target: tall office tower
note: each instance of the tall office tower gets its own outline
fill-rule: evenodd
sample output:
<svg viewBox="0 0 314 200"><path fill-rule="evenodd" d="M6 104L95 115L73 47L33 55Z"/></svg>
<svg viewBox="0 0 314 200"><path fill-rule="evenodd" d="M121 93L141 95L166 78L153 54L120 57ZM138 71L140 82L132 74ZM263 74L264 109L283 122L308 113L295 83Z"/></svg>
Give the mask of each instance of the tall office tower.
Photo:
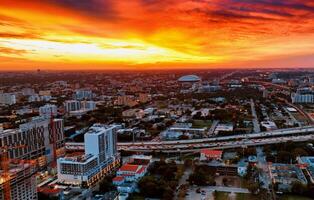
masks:
<svg viewBox="0 0 314 200"><path fill-rule="evenodd" d="M58 182L65 184L79 185L83 187L89 187L95 184L118 167L120 162L120 156L117 150L117 136L116 132L117 126L108 126L100 124L94 124L84 136L85 140L85 155L73 157L69 157L59 158L57 162L58 172Z"/></svg>
<svg viewBox="0 0 314 200"><path fill-rule="evenodd" d="M84 136L85 142L84 140L85 148L85 154L99 155L99 161L102 162L105 160L109 159L112 157L114 157L117 152L116 144L117 142L117 135L115 131L115 126L107 126L100 124L94 124Z"/></svg>
<svg viewBox="0 0 314 200"><path fill-rule="evenodd" d="M9 158L30 159L38 160L37 161L40 167L45 166L50 163L53 159L53 134L55 134L56 143L57 155L62 155L64 151L64 125L62 119L54 119L52 127L50 118L40 117L35 117L30 122L20 125L20 129L0 130L0 147L5 146L12 147L20 145L25 145L25 148L15 149L9 149Z"/></svg>

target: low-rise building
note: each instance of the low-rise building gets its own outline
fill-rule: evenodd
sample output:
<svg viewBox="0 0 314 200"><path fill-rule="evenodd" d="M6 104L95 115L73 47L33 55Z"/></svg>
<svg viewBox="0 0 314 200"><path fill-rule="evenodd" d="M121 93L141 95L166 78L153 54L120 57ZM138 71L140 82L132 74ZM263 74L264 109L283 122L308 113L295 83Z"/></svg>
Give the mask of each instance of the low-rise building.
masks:
<svg viewBox="0 0 314 200"><path fill-rule="evenodd" d="M218 150L202 149L200 152L200 160L203 161L217 160L221 160L223 151Z"/></svg>
<svg viewBox="0 0 314 200"><path fill-rule="evenodd" d="M308 183L306 178L302 171L302 169L300 169L298 165L290 164L273 163L269 165L270 170L270 174L272 181L274 184L278 184L278 190L283 192L290 191L293 183L295 182L299 182L305 185Z"/></svg>
<svg viewBox="0 0 314 200"><path fill-rule="evenodd" d="M17 104L16 103L16 95L11 93L0 93L0 104L9 105Z"/></svg>
<svg viewBox="0 0 314 200"><path fill-rule="evenodd" d="M231 123L219 123L216 127L214 133L217 134L220 132L232 132L234 128L233 124Z"/></svg>
<svg viewBox="0 0 314 200"><path fill-rule="evenodd" d="M113 184L117 186L118 191L121 193L131 193L137 190L137 183L147 172L147 170L150 164L151 164L152 158L151 156L137 155L135 155L130 158L129 162L125 164L117 171L117 175L116 176L113 180Z"/></svg>

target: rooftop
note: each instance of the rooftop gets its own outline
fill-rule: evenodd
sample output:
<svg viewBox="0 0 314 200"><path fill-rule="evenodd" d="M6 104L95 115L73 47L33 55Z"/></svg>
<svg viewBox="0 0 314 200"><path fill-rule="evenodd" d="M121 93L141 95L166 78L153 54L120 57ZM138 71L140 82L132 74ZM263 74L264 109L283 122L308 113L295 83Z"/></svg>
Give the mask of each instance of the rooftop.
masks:
<svg viewBox="0 0 314 200"><path fill-rule="evenodd" d="M201 152L202 153L206 155L213 156L221 156L223 152L219 150L214 150L206 149L202 149Z"/></svg>
<svg viewBox="0 0 314 200"><path fill-rule="evenodd" d="M136 172L137 172L140 166L138 165L126 164L122 166L119 170L120 171Z"/></svg>
<svg viewBox="0 0 314 200"><path fill-rule="evenodd" d="M186 75L181 77L177 80L180 82L196 82L201 81L201 78L195 75Z"/></svg>

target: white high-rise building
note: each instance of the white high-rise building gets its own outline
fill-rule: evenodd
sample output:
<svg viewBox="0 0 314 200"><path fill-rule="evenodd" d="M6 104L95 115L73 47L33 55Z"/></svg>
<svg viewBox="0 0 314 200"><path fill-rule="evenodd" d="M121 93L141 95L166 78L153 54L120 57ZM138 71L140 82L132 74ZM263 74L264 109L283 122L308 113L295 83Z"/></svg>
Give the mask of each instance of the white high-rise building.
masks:
<svg viewBox="0 0 314 200"><path fill-rule="evenodd" d="M107 126L100 124L94 124L84 136L85 151L85 155L86 154L98 155L99 157L100 162L101 162L108 159L113 156L117 153L117 149L116 145L117 141L117 134L116 136L115 126Z"/></svg>
<svg viewBox="0 0 314 200"><path fill-rule="evenodd" d="M16 104L16 98L15 94L9 93L0 93L0 104L11 105Z"/></svg>
<svg viewBox="0 0 314 200"><path fill-rule="evenodd" d="M96 108L96 103L93 101L81 101L81 109L88 110L95 110Z"/></svg>
<svg viewBox="0 0 314 200"><path fill-rule="evenodd" d="M65 110L66 112L77 111L81 109L81 105L80 101L74 100L67 100L69 101L65 101L64 104Z"/></svg>
<svg viewBox="0 0 314 200"><path fill-rule="evenodd" d="M49 104L44 105L46 106L41 106L39 109L39 115L41 116L45 116L50 117L51 115L56 116L57 116L58 112L57 106L55 105Z"/></svg>
<svg viewBox="0 0 314 200"><path fill-rule="evenodd" d="M95 184L99 181L105 176L110 173L117 168L120 162L120 156L117 151L117 141L116 126L108 126L100 124L94 124L84 136L85 151L85 155L82 156L72 157L59 158L57 163L58 171L58 182L65 184L79 185L83 187L89 187Z"/></svg>
<svg viewBox="0 0 314 200"><path fill-rule="evenodd" d="M312 94L304 94L294 93L291 95L292 103L314 103L314 95Z"/></svg>
<svg viewBox="0 0 314 200"><path fill-rule="evenodd" d="M93 95L92 91L90 90L84 90L80 89L82 90L76 90L75 93L75 98L78 100L88 99L92 99Z"/></svg>

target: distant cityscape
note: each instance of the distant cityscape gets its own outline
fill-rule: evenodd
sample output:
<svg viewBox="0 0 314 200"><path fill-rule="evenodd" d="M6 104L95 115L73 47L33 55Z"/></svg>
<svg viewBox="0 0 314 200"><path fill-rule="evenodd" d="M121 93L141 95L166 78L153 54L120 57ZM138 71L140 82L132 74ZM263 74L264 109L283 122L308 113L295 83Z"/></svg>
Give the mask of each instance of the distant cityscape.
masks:
<svg viewBox="0 0 314 200"><path fill-rule="evenodd" d="M140 72L54 72L50 71L22 72L0 72L0 140L1 158L0 199L89 199L94 200L109 199L266 199L314 199L314 70L306 69L292 70L276 69L248 70L199 70Z"/></svg>

